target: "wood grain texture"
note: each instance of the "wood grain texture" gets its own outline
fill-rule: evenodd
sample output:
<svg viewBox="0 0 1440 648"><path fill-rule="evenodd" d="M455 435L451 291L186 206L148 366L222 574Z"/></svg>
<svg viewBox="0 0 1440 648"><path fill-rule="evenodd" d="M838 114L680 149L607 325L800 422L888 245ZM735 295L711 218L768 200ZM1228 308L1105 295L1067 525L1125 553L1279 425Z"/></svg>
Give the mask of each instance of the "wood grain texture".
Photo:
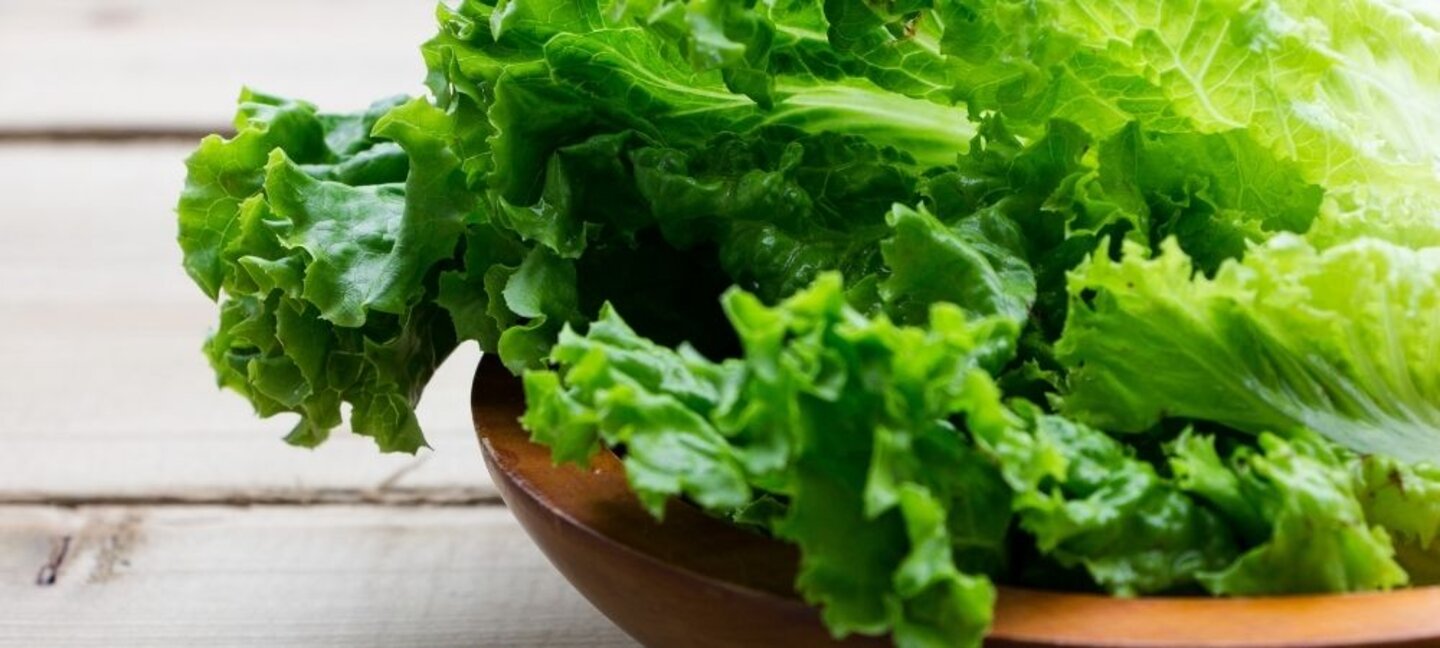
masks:
<svg viewBox="0 0 1440 648"><path fill-rule="evenodd" d="M132 131L170 132L214 129L229 123L233 101L242 85L308 99L328 109L345 110L361 107L381 96L420 93L425 70L417 46L434 32L434 0L247 0L243 4L213 0L4 0L0 10L0 133L37 130L105 133Z"/></svg>
<svg viewBox="0 0 1440 648"><path fill-rule="evenodd" d="M503 508L285 507L185 507L60 509L45 507L0 507L0 647L69 646L285 646L406 647L410 646L615 647L635 645L600 616L556 574ZM60 555L52 584L40 586L35 578Z"/></svg>
<svg viewBox="0 0 1440 648"><path fill-rule="evenodd" d="M435 450L416 457L378 454L370 441L340 430L332 441L310 453L279 442L293 420L256 418L241 397L217 389L199 349L216 311L181 271L172 208L183 178L182 160L189 147L172 144L86 145L0 145L0 244L0 364L0 501L421 501L462 503L495 497L476 449L468 414L468 387L478 351L468 346L440 371L419 411Z"/></svg>

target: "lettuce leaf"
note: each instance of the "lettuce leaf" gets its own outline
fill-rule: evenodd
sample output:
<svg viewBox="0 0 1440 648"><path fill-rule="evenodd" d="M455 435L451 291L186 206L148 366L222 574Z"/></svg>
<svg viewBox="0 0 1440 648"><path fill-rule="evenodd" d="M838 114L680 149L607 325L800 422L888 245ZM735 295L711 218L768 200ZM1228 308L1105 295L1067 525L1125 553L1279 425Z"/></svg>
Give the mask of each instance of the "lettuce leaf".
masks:
<svg viewBox="0 0 1440 648"><path fill-rule="evenodd" d="M1319 252L1298 237L1281 236L1251 250L1243 261L1223 264L1214 280L1195 275L1189 259L1171 242L1158 257L1148 258L1132 245L1119 262L1098 254L1072 275L1069 319L1056 348L1059 359L1070 368L1064 413L1108 429L1141 432L1167 417L1203 419L1253 433L1308 428L1348 448L1410 461L1440 462L1440 376L1434 355L1440 348L1440 248L1417 251L1374 240L1359 240Z"/></svg>
<svg viewBox="0 0 1440 648"><path fill-rule="evenodd" d="M972 419L971 426L977 445L993 457L1016 495L1013 504L1021 528L1033 535L1038 551L1065 566L1082 566L1097 585L1110 592L1124 596L1179 590L1196 585L1205 574L1230 564L1237 556L1236 541L1228 524L1192 498L1122 443L1097 430L1043 412L1028 402L1016 401L1014 415L995 408L989 421ZM1004 424L997 424L1002 417L1014 419Z"/></svg>
<svg viewBox="0 0 1440 648"><path fill-rule="evenodd" d="M1181 486L1210 501L1248 535L1253 546L1231 565L1199 576L1206 589L1217 595L1251 595L1386 589L1407 584L1409 576L1397 562L1389 533L1373 524L1356 495L1365 485L1356 481L1347 464L1346 453L1305 432L1296 432L1289 439L1271 434L1261 434L1257 447L1241 446L1222 461L1212 438L1186 433L1173 444L1170 462Z"/></svg>
<svg viewBox="0 0 1440 648"><path fill-rule="evenodd" d="M774 533L801 546L799 591L821 607L827 623L836 634L891 632L904 645L937 646L976 642L988 624L995 591L986 578L961 572L951 541L960 532L968 556L1002 553L1009 514L1003 481L947 419L970 405L972 384L986 380L983 367L1002 359L1014 336L1014 323L1002 318L968 321L957 307L942 305L930 313L931 330L898 327L884 318L868 319L847 306L839 275L828 274L776 307L767 307L752 294L734 291L725 296L726 310L745 348L743 358L713 364L684 347L672 352L638 336L610 309L582 337L566 330L552 355L564 372L531 371L524 377L529 410L522 422L562 460L585 460L600 442L622 449L628 477L640 499L658 516L667 498L682 493L705 508L731 512L748 504L757 488L783 498L786 510L773 524Z"/></svg>
<svg viewBox="0 0 1440 648"><path fill-rule="evenodd" d="M180 239L192 277L213 297L222 297L219 326L205 345L220 384L246 395L262 416L294 411L302 417L286 440L299 445L316 446L341 422L341 403L351 403L353 431L373 438L382 450L412 452L425 444L412 410L426 382L456 343L447 315L431 303L425 280L431 266L452 253L472 201L435 191L456 166L445 156L444 117L425 101L386 100L356 115L319 115L310 105L247 92L242 97L234 139L207 138L188 162L189 174L180 205ZM414 198L406 187L424 187Z"/></svg>
<svg viewBox="0 0 1440 648"><path fill-rule="evenodd" d="M1432 465L1416 465L1383 457L1369 455L1354 458L1351 464L1359 482L1358 495L1367 519L1387 531L1396 547L1397 559L1410 575L1415 584L1440 584L1440 498L1440 471Z"/></svg>
<svg viewBox="0 0 1440 648"><path fill-rule="evenodd" d="M961 94L973 109L996 110L1033 130L1056 117L1073 121L1098 134L1110 133L1132 121L1157 132L1236 133L1277 158L1296 162L1307 181L1326 188L1324 215L1317 226L1316 242L1328 245L1367 235L1418 248L1440 244L1440 143L1440 120L1434 111L1415 108L1440 104L1440 30L1422 14L1385 0L1326 1L1318 0L1169 0L1141 5L1121 0L1079 3L1062 1L952 0L935 4L946 27L941 49L986 72L966 77Z"/></svg>

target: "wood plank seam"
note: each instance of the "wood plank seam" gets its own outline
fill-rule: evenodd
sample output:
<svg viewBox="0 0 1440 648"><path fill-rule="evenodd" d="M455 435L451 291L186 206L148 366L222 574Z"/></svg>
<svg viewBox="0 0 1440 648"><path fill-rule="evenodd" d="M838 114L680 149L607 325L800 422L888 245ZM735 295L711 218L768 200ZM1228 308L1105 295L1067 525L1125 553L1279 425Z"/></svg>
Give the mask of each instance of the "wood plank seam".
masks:
<svg viewBox="0 0 1440 648"><path fill-rule="evenodd" d="M141 142L178 142L192 145L209 134L217 134L230 139L235 133L234 128L227 124L218 124L212 127L168 127L164 126L144 127L56 127L37 129L0 128L0 144L33 143L107 144Z"/></svg>
<svg viewBox="0 0 1440 648"><path fill-rule="evenodd" d="M263 505L281 507L332 506L409 507L467 507L503 505L503 501L490 487L450 488L432 488L396 489L388 491L345 489L269 489L246 492L222 490L189 494L149 494L132 496L76 495L59 495L48 493L10 492L0 493L0 505L36 505L70 508L89 506L201 506L206 505L240 507Z"/></svg>
<svg viewBox="0 0 1440 648"><path fill-rule="evenodd" d="M399 484L408 476L424 467L434 455L428 454L417 458L394 470L371 488L284 488L205 490L181 493L130 495L63 494L18 491L0 492L0 505L30 505L37 504L69 508L88 506L195 506L200 505L245 506L258 505L281 506L347 505L413 507L418 506L453 507L503 505L498 495L490 486L405 487Z"/></svg>

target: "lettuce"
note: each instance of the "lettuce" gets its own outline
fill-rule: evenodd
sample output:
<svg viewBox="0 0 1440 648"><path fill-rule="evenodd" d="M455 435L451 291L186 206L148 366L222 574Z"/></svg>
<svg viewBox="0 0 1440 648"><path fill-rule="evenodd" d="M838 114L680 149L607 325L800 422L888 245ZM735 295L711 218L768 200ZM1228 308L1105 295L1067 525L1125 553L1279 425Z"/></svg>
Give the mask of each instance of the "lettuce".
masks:
<svg viewBox="0 0 1440 648"><path fill-rule="evenodd" d="M1367 519L1386 530L1395 544L1397 559L1416 584L1440 584L1440 512L1440 471L1432 465L1417 465L1377 456L1364 456L1351 461L1351 470L1357 474L1359 501L1364 508Z"/></svg>
<svg viewBox="0 0 1440 648"><path fill-rule="evenodd" d="M1354 479L1343 453L1303 432L1288 439L1270 434L1261 435L1257 447L1239 447L1222 461L1211 438L1185 433L1175 443L1170 461L1181 487L1209 501L1237 526L1254 546L1225 568L1197 576L1209 592L1222 595L1247 595L1342 591L1387 588L1406 584L1409 576L1396 561L1390 536L1362 506L1357 494L1371 485Z"/></svg>
<svg viewBox="0 0 1440 648"><path fill-rule="evenodd" d="M995 425L993 421L971 421L976 445L993 457L1016 496L1013 505L1021 528L1033 535L1039 552L1066 567L1081 566L1097 585L1117 595L1131 595L1170 591L1193 586L1209 571L1222 568L1237 558L1236 540L1226 523L1120 442L1095 429L1038 410L1034 405L1019 399L1011 404L1014 414L998 408L993 411L1011 419L1008 425Z"/></svg>
<svg viewBox="0 0 1440 648"><path fill-rule="evenodd" d="M808 600L823 606L825 621L836 634L894 632L898 644L935 646L977 641L988 624L995 591L986 579L961 572L951 551L951 533L967 529L992 552L1003 552L1007 518L1004 483L947 419L995 395L972 385L989 381L982 367L1003 358L1016 330L1004 317L968 321L957 307L939 304L930 314L931 330L898 327L884 317L869 319L847 306L839 275L829 274L772 309L747 292L727 292L725 308L744 348L743 358L713 364L686 347L674 351L656 347L607 310L584 337L566 330L551 357L568 368L562 378L550 370L525 374L526 397L531 406L522 422L563 459L580 459L597 450L597 441L623 448L627 478L642 502L659 516L668 497L682 493L705 508L732 512L751 500L755 488L784 499L786 512L772 524L774 533L799 545L803 554L797 587ZM951 522L951 509L964 513Z"/></svg>
<svg viewBox="0 0 1440 648"><path fill-rule="evenodd" d="M1200 419L1255 433L1309 428L1353 450L1412 461L1440 462L1440 378L1433 356L1440 347L1440 249L1416 251L1367 238L1319 252L1300 238L1284 236L1251 250L1244 261L1225 264L1213 279L1194 275L1188 258L1171 243L1160 256L1148 259L1132 246L1120 261L1097 255L1075 272L1070 281L1072 302L1065 330L1056 347L1058 358L1070 368L1063 412L1099 426L1122 431L1142 432L1166 416Z"/></svg>
<svg viewBox="0 0 1440 648"><path fill-rule="evenodd" d="M1221 0L1170 0L1154 3L986 0L956 0L936 4L942 16L954 16L953 54L987 71L963 95L975 108L996 110L1037 126L1054 117L1065 117L1102 133L1135 121L1161 132L1239 132L1276 157L1297 162L1307 181L1326 187L1325 214L1317 236L1329 245L1356 236L1372 236L1415 247L1440 244L1440 120L1434 111L1415 107L1440 105L1440 72L1434 63L1440 35L1434 22L1390 1L1269 0L1260 2Z"/></svg>
<svg viewBox="0 0 1440 648"><path fill-rule="evenodd" d="M422 274L454 245L462 227L460 210L430 210L448 198L427 191L455 167L447 158L444 132L414 128L410 121L435 123L447 118L427 102L387 100L356 116L318 115L310 105L247 92L243 95L234 139L207 138L187 163L189 174L180 205L180 240L188 272L213 297L223 292L219 327L204 348L221 384L245 394L262 416L298 411L303 417L286 439L300 445L318 445L341 420L341 402L351 403L354 432L374 437L381 450L414 451L425 443L412 409L416 396L457 341L446 314L426 297ZM412 198L408 188L419 185L428 189Z"/></svg>
<svg viewBox="0 0 1440 648"><path fill-rule="evenodd" d="M906 646L977 645L989 625L996 582L1135 595L1206 592L1217 595L1373 590L1440 579L1440 116L1440 18L1399 0L1102 0L1080 3L1051 0L462 0L437 7L438 33L421 47L430 97L385 99L355 113L327 114L304 102L243 91L232 138L206 137L189 160L177 218L185 271L217 305L218 324L204 347L221 386L240 392L262 416L298 415L288 442L315 447L346 419L384 451L414 452L426 443L414 410L434 369L459 345L473 341L525 380L528 429L560 461L583 463L597 452L617 451L638 499L657 516L677 497L800 548L799 590L836 634L887 634Z"/></svg>

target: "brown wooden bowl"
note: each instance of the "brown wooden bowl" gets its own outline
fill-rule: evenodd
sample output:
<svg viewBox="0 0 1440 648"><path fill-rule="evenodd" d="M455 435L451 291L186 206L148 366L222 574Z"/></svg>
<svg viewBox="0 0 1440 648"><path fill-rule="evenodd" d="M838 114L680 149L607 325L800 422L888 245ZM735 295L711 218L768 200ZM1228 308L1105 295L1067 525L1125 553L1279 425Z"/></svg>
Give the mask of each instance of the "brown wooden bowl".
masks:
<svg viewBox="0 0 1440 648"><path fill-rule="evenodd" d="M682 502L671 502L662 524L645 512L627 488L621 463L610 453L601 453L588 470L553 465L547 449L531 443L516 421L525 408L520 384L491 356L481 361L471 392L474 420L489 471L510 510L559 571L606 616L640 642L650 647L889 646L883 638L852 637L836 643L820 624L818 613L801 601L792 589L798 557L794 547L730 526ZM1128 599L1000 587L995 620L987 645L1015 647L1294 648L1374 646L1397 647L1440 646L1440 586L1385 593L1226 599L1171 597Z"/></svg>

